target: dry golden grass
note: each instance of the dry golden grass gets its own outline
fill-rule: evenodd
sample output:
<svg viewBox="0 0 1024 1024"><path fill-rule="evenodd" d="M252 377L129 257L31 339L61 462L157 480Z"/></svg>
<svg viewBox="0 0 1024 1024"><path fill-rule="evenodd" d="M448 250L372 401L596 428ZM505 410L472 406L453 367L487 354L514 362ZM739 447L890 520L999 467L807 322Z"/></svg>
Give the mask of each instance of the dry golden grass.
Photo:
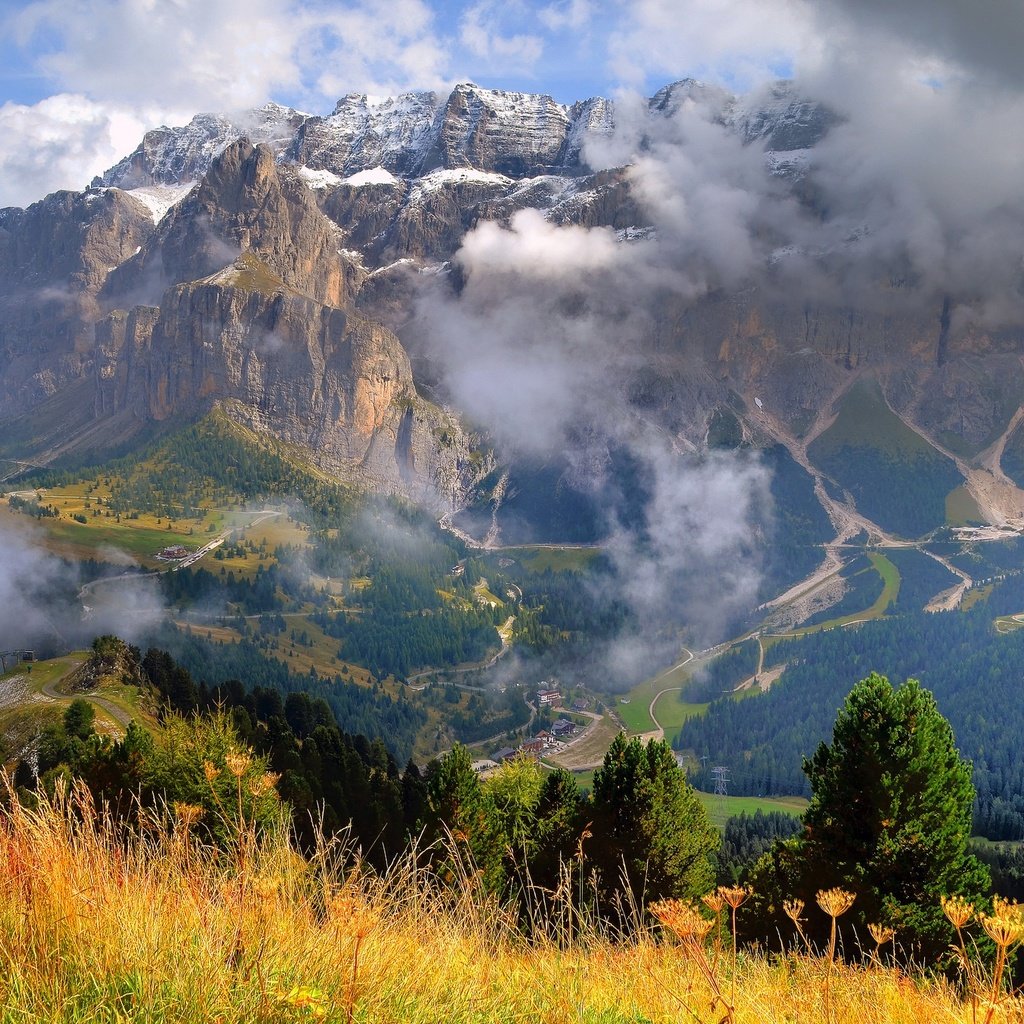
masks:
<svg viewBox="0 0 1024 1024"><path fill-rule="evenodd" d="M971 1009L943 982L912 977L873 964L850 968L801 954L772 959L739 951L733 982L732 951L710 940L659 938L650 932L616 945L587 928L562 941L522 939L509 916L480 891L473 875L447 887L407 858L383 877L355 869L331 847L306 860L295 854L283 830L226 853L198 845L192 831L195 818L183 805L133 839L120 838L80 792L30 811L17 809L0 817L0 1021L117 1021L244 1022L329 1021L596 1024L729 1020L744 1024L813 1024L830 1019L844 1024L923 1024L970 1020ZM1019 1005L1004 998L990 1020L1021 1020ZM679 904L661 911L687 919Z"/></svg>

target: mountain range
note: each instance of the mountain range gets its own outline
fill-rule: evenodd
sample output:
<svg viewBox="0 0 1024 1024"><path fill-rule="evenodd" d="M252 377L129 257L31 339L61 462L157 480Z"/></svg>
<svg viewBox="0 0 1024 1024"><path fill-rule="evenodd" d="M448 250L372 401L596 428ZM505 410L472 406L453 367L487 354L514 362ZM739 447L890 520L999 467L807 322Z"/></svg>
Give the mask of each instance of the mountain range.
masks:
<svg viewBox="0 0 1024 1024"><path fill-rule="evenodd" d="M235 421L298 447L327 473L452 514L468 510L466 529L501 528L497 506L534 488L587 492L596 478L622 486L615 453L655 434L680 458L713 450L784 448L831 519L840 542L856 535L915 538L944 526L971 523L1014 529L1024 522L1021 336L1012 327L953 323L961 296L927 290L892 262L859 260L856 283L845 253L865 250L864 232L839 222L815 173L815 155L843 125L842 116L781 82L751 100L690 80L668 85L642 104L590 99L565 106L548 97L458 85L449 94L415 93L384 99L349 94L325 118L270 104L238 116L198 114L186 126L149 131L137 148L81 192L56 192L27 208L0 210L0 407L7 458L37 465L122 449L161 426L194 420L217 403ZM799 242L766 217L753 234L761 263L756 275L697 274L671 218L711 216L721 195L706 187L682 213L672 207L673 172L686 179L686 160L725 144L775 203L842 239L832 249ZM529 374L531 387L546 376L545 316L562 338L588 334L558 351L549 376L569 381L526 412L533 418L564 405L551 444L530 444L491 410ZM502 244L533 240L554 261L560 238L575 240L564 283L533 304L523 267L502 266ZM933 483L935 508L910 518L878 501L878 482L911 466ZM564 510L533 523L533 539L565 539ZM517 294L536 320L510 326L505 294ZM492 335L507 339L523 331L523 367L512 344L496 360ZM446 313L464 312L457 346ZM603 337L576 362L562 356ZM733 257L727 237L717 267ZM555 264L537 294L560 275Z"/></svg>

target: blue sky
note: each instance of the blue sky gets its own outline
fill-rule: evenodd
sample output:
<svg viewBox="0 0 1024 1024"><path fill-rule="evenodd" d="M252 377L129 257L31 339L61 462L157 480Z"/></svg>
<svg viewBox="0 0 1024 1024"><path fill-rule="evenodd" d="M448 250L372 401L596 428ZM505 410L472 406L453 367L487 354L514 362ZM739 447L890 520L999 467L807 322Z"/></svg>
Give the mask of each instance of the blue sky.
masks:
<svg viewBox="0 0 1024 1024"><path fill-rule="evenodd" d="M329 113L339 97L351 91L385 95L414 88L444 90L465 79L489 87L548 93L563 103L596 95L648 94L667 83L690 75L743 93L777 77L796 77L804 88L842 109L871 92L883 108L914 94L920 85L987 89L983 103L989 107L1024 98L1024 4L1000 0L739 0L5 0L0 5L0 205L26 204L57 188L78 188L135 147L148 127L184 123L197 111L232 112L274 99L312 113Z"/></svg>
<svg viewBox="0 0 1024 1024"><path fill-rule="evenodd" d="M721 79L742 87L751 83L750 66L740 67L752 49L766 49L736 33L736 46L723 48L717 39L708 60L682 37L673 43L674 57L667 61L655 52L645 53L644 32L687 35L687 24L703 37L708 16L725 23L746 5L715 2L629 3L612 0L426 0L409 3L326 3L309 1L255 4L284 23L309 18L311 37L292 54L301 82L267 81L278 101L318 108L336 98L323 91L317 53L366 45L361 21L398 7L405 16L398 21L414 27L397 47L365 47L374 53L364 66L356 68L342 91L363 91L383 84L415 87L468 79L488 87L546 92L563 102L613 92L625 86L649 90L688 74ZM111 62L117 63L121 40L131 45L132 33L118 30L118 22L145 25L149 0L46 0L11 4L0 46L0 101L30 106L65 90L68 63L74 63L76 42L69 26L84 22L109 29ZM203 19L205 5L169 0L163 6L178 10L179 34ZM767 71L785 73L790 57L771 40L753 78ZM245 18L245 3L215 3L226 14ZM219 23L222 47L228 51L234 46L229 23ZM125 94L135 86L129 74L124 77ZM347 38L345 21L354 23L353 38ZM408 54L420 45L418 61ZM140 18L123 18L132 9Z"/></svg>
<svg viewBox="0 0 1024 1024"><path fill-rule="evenodd" d="M196 111L232 111L273 99L312 113L329 113L338 98L349 92L385 94L416 88L445 89L467 79L487 87L549 93L562 102L631 91L647 94L688 74L742 90L788 70L809 41L803 0L339 0L8 0L0 12L0 205L27 203L58 187L78 188L134 147L147 127L185 122Z"/></svg>

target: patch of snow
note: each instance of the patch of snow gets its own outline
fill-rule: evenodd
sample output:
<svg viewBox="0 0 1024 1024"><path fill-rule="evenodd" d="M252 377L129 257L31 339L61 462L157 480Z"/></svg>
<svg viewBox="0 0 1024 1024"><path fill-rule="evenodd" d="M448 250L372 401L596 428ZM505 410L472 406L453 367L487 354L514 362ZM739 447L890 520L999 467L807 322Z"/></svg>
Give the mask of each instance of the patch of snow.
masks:
<svg viewBox="0 0 1024 1024"><path fill-rule="evenodd" d="M394 185L399 183L399 179L385 168L379 165L376 167L367 169L351 175L343 179L344 183L356 187L379 184Z"/></svg>
<svg viewBox="0 0 1024 1024"><path fill-rule="evenodd" d="M429 265L420 267L418 272L422 275L435 276L443 276L449 274L451 268L450 261L443 261L442 263Z"/></svg>
<svg viewBox="0 0 1024 1024"><path fill-rule="evenodd" d="M358 266L363 266L363 254L357 250L356 250L342 248L337 250L338 255L349 260L349 261Z"/></svg>
<svg viewBox="0 0 1024 1024"><path fill-rule="evenodd" d="M297 171L300 178L311 188L316 190L334 188L341 184L343 179L329 170L318 170L303 166L298 166Z"/></svg>
<svg viewBox="0 0 1024 1024"><path fill-rule="evenodd" d="M194 187L196 183L191 181L176 185L151 185L127 190L126 194L130 195L141 203L149 210L155 224L159 224L168 211L189 193Z"/></svg>
<svg viewBox="0 0 1024 1024"><path fill-rule="evenodd" d="M631 242L651 240L657 237L656 229L652 226L635 226L635 225L616 230L615 235L617 241L622 242Z"/></svg>
<svg viewBox="0 0 1024 1024"><path fill-rule="evenodd" d="M414 203L420 200L426 195L439 191L448 186L469 183L486 184L501 187L508 187L517 183L512 179L497 173L481 171L473 168L438 169L417 180L409 196L409 202Z"/></svg>
<svg viewBox="0 0 1024 1024"><path fill-rule="evenodd" d="M371 272L370 277L375 276L401 266L415 266L415 261L410 258L402 258L392 263L381 267L380 267Z"/></svg>
<svg viewBox="0 0 1024 1024"><path fill-rule="evenodd" d="M587 180L583 178L574 178L548 174L519 180L514 191L510 194L510 198L525 196L531 193L546 190L552 203L561 202L577 193L581 182Z"/></svg>

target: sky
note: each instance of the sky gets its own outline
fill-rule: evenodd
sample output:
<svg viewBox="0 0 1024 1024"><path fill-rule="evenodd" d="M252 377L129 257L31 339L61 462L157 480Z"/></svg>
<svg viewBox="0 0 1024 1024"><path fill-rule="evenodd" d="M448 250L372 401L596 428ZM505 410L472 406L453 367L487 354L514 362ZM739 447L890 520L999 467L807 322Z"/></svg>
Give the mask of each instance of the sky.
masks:
<svg viewBox="0 0 1024 1024"><path fill-rule="evenodd" d="M632 91L646 94L689 74L742 90L789 71L809 39L789 0L349 0L41 0L8 2L0 14L0 205L24 205L57 188L78 188L134 148L147 128L183 123L198 111L231 112L272 99L310 113L329 114L338 99L351 91L385 95L408 89L442 89L467 80L489 87L548 93L561 102Z"/></svg>
<svg viewBox="0 0 1024 1024"><path fill-rule="evenodd" d="M689 75L742 93L779 77L795 76L828 91L867 89L881 76L898 95L911 83L944 89L970 81L1014 97L1024 84L1024 6L1013 0L713 0L28 0L7 0L0 8L0 205L25 204L58 187L78 188L136 146L146 128L183 123L196 111L238 111L272 99L311 113L329 113L338 98L350 92L389 94L408 89L443 89L459 81L548 94L565 103L595 95L650 94L663 85Z"/></svg>

